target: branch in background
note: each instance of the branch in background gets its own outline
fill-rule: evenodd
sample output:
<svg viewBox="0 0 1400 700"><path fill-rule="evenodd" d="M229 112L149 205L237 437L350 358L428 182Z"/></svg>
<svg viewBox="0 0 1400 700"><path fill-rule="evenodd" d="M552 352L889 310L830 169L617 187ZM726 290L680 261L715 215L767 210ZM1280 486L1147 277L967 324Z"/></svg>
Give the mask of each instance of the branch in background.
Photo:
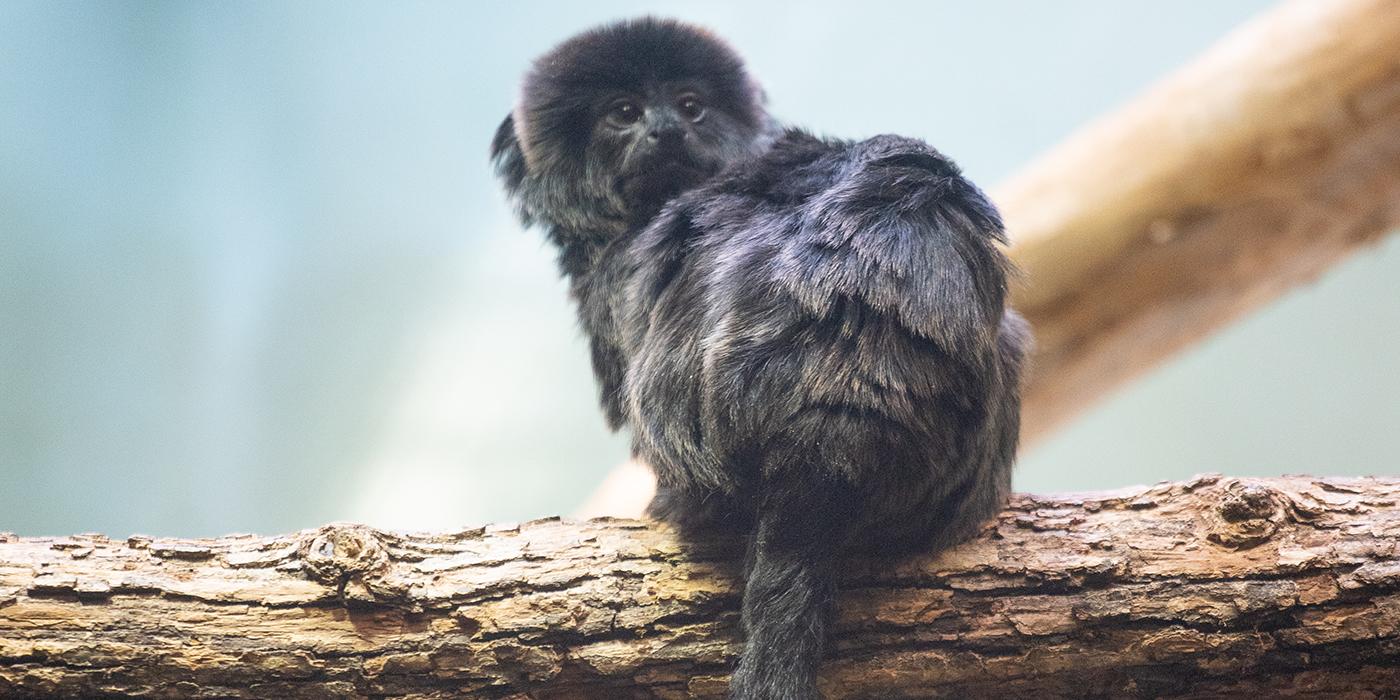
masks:
<svg viewBox="0 0 1400 700"><path fill-rule="evenodd" d="M1389 0L1293 0L1246 23L1192 63L1119 110L1094 121L993 192L1014 242L1011 254L1027 275L1012 300L1034 327L1037 345L1023 404L1023 442L1029 446L1133 378L1295 286L1310 281L1351 252L1400 227L1400 3ZM634 465L617 469L580 509L582 515L639 515L654 491L650 477Z"/></svg>
<svg viewBox="0 0 1400 700"><path fill-rule="evenodd" d="M1024 408L1024 437L1033 443L1127 381L1298 284L1309 281L1353 251L1400 226L1400 3L1384 0L1295 0L1259 17L1232 33L1199 59L1121 109L1091 124L995 191L1015 242L1012 255L1028 276L1013 302L1034 325L1038 347Z"/></svg>
<svg viewBox="0 0 1400 700"><path fill-rule="evenodd" d="M660 525L606 519L586 522L546 521L441 534L404 535L344 524L273 538L236 536L213 540L0 537L0 696L315 697L720 697L739 646L734 558L718 542L685 549ZM1400 682L1400 479L1230 479L1214 477L1103 494L1019 497L978 539L935 558L856 561L847 566L833 647L821 681L831 697L1133 696L1156 697L1318 694L1357 697Z"/></svg>

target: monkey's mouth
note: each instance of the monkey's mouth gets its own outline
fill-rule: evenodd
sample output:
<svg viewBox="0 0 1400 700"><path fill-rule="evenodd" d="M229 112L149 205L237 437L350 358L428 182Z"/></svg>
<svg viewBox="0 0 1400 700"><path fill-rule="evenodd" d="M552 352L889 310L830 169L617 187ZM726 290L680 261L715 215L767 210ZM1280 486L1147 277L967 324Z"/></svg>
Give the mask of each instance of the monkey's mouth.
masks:
<svg viewBox="0 0 1400 700"><path fill-rule="evenodd" d="M627 201L636 204L660 204L699 184L712 175L714 171L686 155L679 155L665 158L652 159L620 178L619 189Z"/></svg>

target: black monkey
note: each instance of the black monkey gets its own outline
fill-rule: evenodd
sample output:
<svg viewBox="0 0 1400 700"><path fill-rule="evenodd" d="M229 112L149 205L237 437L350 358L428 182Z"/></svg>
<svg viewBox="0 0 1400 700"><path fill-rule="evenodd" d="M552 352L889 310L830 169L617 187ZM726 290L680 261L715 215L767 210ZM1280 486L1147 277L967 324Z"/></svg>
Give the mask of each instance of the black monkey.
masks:
<svg viewBox="0 0 1400 700"><path fill-rule="evenodd" d="M701 28L651 18L616 23L574 36L534 62L512 115L498 128L491 151L499 175L525 223L541 225L558 250L591 350L609 425L631 427L635 454L654 468L660 486L648 512L691 533L715 528L744 534L747 548L742 616L747 642L730 687L734 698L817 698L816 671L834 606L834 559L845 552L933 551L967 538L1001 506L1008 492L1019 427L1019 377L1029 338L1025 323L1004 305L1010 264L997 245L1005 240L997 210L951 161L921 141L888 135L857 142L824 139L778 125L765 111L763 95L731 48Z"/></svg>

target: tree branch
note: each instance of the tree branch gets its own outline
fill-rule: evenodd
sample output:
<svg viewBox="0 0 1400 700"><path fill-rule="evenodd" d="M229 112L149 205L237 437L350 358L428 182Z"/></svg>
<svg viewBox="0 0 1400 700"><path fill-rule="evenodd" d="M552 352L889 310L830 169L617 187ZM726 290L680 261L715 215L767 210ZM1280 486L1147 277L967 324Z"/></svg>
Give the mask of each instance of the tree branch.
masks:
<svg viewBox="0 0 1400 700"><path fill-rule="evenodd" d="M1027 277L1012 302L1032 323L1038 345L1024 403L1023 438L1033 443L1119 386L1246 313L1311 280L1351 252L1400 227L1400 4L1389 0L1293 0L1246 23L1187 66L1121 108L1091 123L992 192L1014 241L1012 255Z"/></svg>
<svg viewBox="0 0 1400 700"><path fill-rule="evenodd" d="M718 697L739 644L734 558L720 541L683 546L661 525L604 519L584 522L545 521L448 533L408 535L343 524L277 537L232 536L215 540L109 539L95 535L55 538L0 537L0 696L313 697ZM838 624L822 682L832 697L1111 696L1169 697L1296 693L1347 694L1400 685L1400 479L1231 479L1209 476L1186 482L1100 494L1018 497L975 541L936 557L852 561L844 577Z"/></svg>

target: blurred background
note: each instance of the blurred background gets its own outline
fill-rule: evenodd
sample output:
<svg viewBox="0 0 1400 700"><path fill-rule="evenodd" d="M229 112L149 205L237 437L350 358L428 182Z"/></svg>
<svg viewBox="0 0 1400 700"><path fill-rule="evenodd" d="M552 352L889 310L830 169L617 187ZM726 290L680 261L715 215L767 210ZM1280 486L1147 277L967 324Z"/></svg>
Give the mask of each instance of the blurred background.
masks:
<svg viewBox="0 0 1400 700"><path fill-rule="evenodd" d="M548 247L514 220L489 170L486 147L530 59L566 36L600 22L649 12L709 24L746 55L780 119L849 138L891 131L928 139L988 188L1086 121L1131 97L1269 3L1263 0L1175 3L1137 1L832 3L727 2L64 3L0 2L0 529L28 535L76 533L184 535L285 531L343 519L401 528L444 527L569 512L627 452L625 437L608 434L597 407L588 358ZM1235 474L1400 474L1400 237L1394 237L1151 374L1022 457L1016 488L1047 491L1107 488L1218 470Z"/></svg>

